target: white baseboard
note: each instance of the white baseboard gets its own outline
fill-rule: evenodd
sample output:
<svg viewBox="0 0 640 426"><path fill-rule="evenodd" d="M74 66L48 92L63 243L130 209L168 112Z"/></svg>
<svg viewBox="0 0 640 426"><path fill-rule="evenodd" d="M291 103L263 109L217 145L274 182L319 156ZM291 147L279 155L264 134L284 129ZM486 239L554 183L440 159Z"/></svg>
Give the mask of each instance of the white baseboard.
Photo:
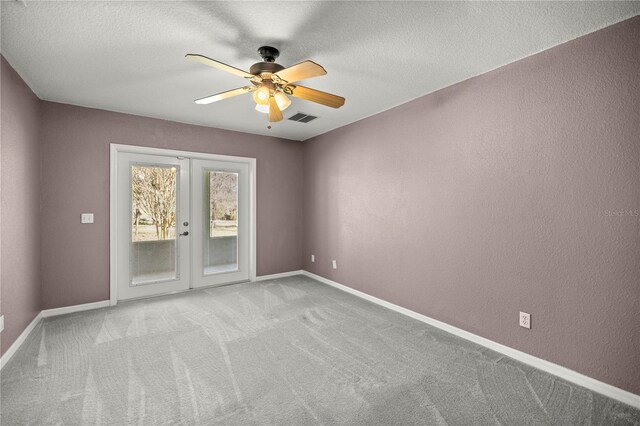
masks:
<svg viewBox="0 0 640 426"><path fill-rule="evenodd" d="M110 306L110 301L102 301L52 309L42 310L25 329L0 359L0 368L1 370L26 340L29 335L43 318L53 317L55 316L101 308Z"/></svg>
<svg viewBox="0 0 640 426"><path fill-rule="evenodd" d="M301 273L306 276L364 299L408 316L485 347L510 357L531 366L603 395L622 402L640 410L640 396L597 380L556 364L517 350L429 317L383 300L307 271Z"/></svg>
<svg viewBox="0 0 640 426"><path fill-rule="evenodd" d="M305 271L301 270L295 270L297 271L292 271L286 272L267 275L259 276L256 277L256 281L262 281L281 278L299 275L304 275Z"/></svg>
<svg viewBox="0 0 640 426"><path fill-rule="evenodd" d="M42 312L39 312L19 336L11 345L8 350L4 353L0 359L0 369L2 369L13 356L21 346L25 342L29 335L35 328L42 319Z"/></svg>
<svg viewBox="0 0 640 426"><path fill-rule="evenodd" d="M42 317L45 318L61 315L78 312L102 308L110 306L110 300L106 300L102 301L84 304L70 306L58 308L48 309L42 311Z"/></svg>

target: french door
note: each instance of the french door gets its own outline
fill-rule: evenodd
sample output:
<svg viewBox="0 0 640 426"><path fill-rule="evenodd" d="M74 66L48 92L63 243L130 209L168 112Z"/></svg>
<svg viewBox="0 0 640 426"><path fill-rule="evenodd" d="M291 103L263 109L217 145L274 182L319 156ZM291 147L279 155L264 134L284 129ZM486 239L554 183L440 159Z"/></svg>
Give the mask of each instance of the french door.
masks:
<svg viewBox="0 0 640 426"><path fill-rule="evenodd" d="M249 202L248 179L249 175L248 164L232 162L194 159L192 165L193 198L191 202L193 216L199 219L194 221L192 229L194 236L193 240L192 287L210 286L249 280L249 266Z"/></svg>
<svg viewBox="0 0 640 426"><path fill-rule="evenodd" d="M112 214L116 214L112 242L112 272L115 276L115 284L112 278L112 301L145 297L200 287L220 285L250 280L251 217L250 161L215 160L139 152L112 151L112 183L116 189L112 197Z"/></svg>

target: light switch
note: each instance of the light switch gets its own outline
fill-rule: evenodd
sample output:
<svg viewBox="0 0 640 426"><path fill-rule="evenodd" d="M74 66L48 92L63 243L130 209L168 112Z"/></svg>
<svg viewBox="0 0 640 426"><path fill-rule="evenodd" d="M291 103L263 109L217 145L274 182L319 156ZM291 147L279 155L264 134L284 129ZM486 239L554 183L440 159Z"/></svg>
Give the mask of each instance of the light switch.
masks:
<svg viewBox="0 0 640 426"><path fill-rule="evenodd" d="M93 213L82 213L81 216L81 223L84 224L89 224L94 223L94 217Z"/></svg>

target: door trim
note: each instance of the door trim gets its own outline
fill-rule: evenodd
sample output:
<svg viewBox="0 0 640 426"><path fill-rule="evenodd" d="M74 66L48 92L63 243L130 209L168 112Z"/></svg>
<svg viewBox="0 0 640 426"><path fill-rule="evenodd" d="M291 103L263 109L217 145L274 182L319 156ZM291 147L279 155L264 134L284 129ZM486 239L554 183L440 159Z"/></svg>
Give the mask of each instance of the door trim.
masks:
<svg viewBox="0 0 640 426"><path fill-rule="evenodd" d="M110 179L109 208L110 216L109 220L110 248L110 305L114 307L117 303L117 279L118 275L117 252L117 183L117 156L120 152L155 155L182 157L193 159L200 159L218 161L226 161L247 163L249 168L249 281L256 281L256 170L257 162L256 158L223 155L197 152L175 150L110 143Z"/></svg>

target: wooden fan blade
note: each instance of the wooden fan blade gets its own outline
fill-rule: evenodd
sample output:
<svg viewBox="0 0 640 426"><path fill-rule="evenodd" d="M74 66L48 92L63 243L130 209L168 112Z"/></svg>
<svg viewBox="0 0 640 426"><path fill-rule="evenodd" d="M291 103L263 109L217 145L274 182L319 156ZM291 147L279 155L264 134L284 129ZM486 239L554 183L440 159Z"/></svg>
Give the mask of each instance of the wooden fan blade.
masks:
<svg viewBox="0 0 640 426"><path fill-rule="evenodd" d="M334 108L339 108L345 104L345 98L339 96L313 89L298 85L288 85L283 88L284 93L289 94L295 97L303 99L317 103Z"/></svg>
<svg viewBox="0 0 640 426"><path fill-rule="evenodd" d="M327 74L326 70L321 66L313 61L308 60L276 72L278 73L273 74L276 78L272 77L274 82L281 84L291 83L302 80Z"/></svg>
<svg viewBox="0 0 640 426"><path fill-rule="evenodd" d="M277 122L282 120L283 118L282 112L280 110L274 97L270 95L269 100L269 116L268 118L269 122Z"/></svg>
<svg viewBox="0 0 640 426"><path fill-rule="evenodd" d="M194 102L198 104L209 104L218 101L222 100L249 92L255 90L256 87L246 86L243 87L227 91L195 100Z"/></svg>
<svg viewBox="0 0 640 426"><path fill-rule="evenodd" d="M186 58L205 65L225 71L251 80L261 81L261 78L240 69L234 67L212 59L202 55L196 54L189 54L185 55Z"/></svg>

